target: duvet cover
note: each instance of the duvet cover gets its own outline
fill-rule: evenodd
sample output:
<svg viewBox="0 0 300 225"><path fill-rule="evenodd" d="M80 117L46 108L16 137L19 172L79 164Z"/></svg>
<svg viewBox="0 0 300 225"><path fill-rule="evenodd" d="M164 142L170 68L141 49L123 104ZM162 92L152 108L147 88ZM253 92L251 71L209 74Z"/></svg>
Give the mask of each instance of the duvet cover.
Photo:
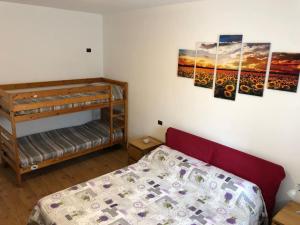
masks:
<svg viewBox="0 0 300 225"><path fill-rule="evenodd" d="M227 172L162 145L143 158L137 163L91 180L50 195L40 200L33 210L27 225L224 225L236 224L241 225L264 225L268 223L264 202L259 188L254 184Z"/></svg>

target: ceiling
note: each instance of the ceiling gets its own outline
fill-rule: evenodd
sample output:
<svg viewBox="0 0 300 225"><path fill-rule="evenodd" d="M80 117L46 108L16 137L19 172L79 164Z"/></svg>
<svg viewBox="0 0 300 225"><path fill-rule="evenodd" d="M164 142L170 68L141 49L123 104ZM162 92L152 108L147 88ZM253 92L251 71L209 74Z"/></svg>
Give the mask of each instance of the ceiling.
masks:
<svg viewBox="0 0 300 225"><path fill-rule="evenodd" d="M159 6L164 5L180 3L187 2L198 1L196 0L1 0L1 1L21 3L24 4L36 5L48 7L65 9L72 10L87 12L95 13L99 13L103 14L120 12L139 9Z"/></svg>

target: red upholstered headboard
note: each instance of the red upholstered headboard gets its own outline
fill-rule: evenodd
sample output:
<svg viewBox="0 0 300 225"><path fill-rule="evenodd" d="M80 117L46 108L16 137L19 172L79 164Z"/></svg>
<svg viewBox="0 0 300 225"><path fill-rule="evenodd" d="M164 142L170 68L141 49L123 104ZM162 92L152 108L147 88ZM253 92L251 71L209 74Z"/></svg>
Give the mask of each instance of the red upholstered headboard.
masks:
<svg viewBox="0 0 300 225"><path fill-rule="evenodd" d="M199 137L173 128L168 128L166 135L166 145L174 149L205 162L227 171L258 185L262 192L266 205L269 217L271 217L273 212L277 192L281 182L285 177L285 173L283 167L273 163L248 154L231 148Z"/></svg>

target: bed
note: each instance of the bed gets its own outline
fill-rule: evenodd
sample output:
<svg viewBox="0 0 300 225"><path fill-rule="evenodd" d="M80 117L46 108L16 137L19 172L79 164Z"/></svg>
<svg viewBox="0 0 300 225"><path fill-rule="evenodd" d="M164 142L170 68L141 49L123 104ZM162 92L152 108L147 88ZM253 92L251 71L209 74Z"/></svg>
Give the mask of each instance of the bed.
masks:
<svg viewBox="0 0 300 225"><path fill-rule="evenodd" d="M15 113L16 116L21 116L46 112L63 110L66 109L74 108L82 106L87 106L94 105L102 103L109 102L109 98L102 98L104 99L99 99L91 101L87 101L74 103L59 105L55 106L43 107L27 110L20 110ZM96 96L101 94L105 94L105 91L98 91L94 92L87 92L59 95L43 97L33 98L19 99L15 100L14 105L21 105L26 104L48 102L52 101L68 99L72 98L91 97ZM110 85L112 92L112 101L117 101L123 99L123 89L121 86L107 83L103 82L99 83L85 84L73 84L69 85L59 86L59 88L80 88L92 86L101 86ZM38 88L25 89L27 91L35 92L40 91L55 90L55 87L44 87ZM23 92L25 90L23 89L19 89L15 90L7 91L7 93L11 94L15 94ZM4 111L9 112L9 108L4 108Z"/></svg>
<svg viewBox="0 0 300 225"><path fill-rule="evenodd" d="M97 77L80 79L9 84L0 85L0 154L1 160L4 164L9 166L15 171L17 183L20 187L22 183L22 175L26 173L58 163L94 152L98 151L116 144L125 144L127 140L128 92L128 83L106 78ZM102 125L100 125L101 130L98 130L94 127L87 128L93 123L85 124L78 127L67 127L63 129L51 131L19 138L17 136L17 124L45 118L91 110L97 110L100 116Z"/></svg>
<svg viewBox="0 0 300 225"><path fill-rule="evenodd" d="M143 158L137 163L124 168L47 196L39 201L33 210L29 220L28 225L36 224L41 225L80 225L88 224L113 225L134 225L138 224L149 225L215 225L228 224L251 225L263 225L268 224L268 212L272 211L273 207L270 198L274 199L280 183L284 177L284 171L282 167L266 161L175 129L171 128L167 130L166 141L166 146L161 146ZM256 168L256 162L262 171L253 177L265 176L271 170L279 175L266 178L271 194L265 195L266 187L259 183L259 178L254 182L242 176L230 172L234 167L238 168L239 164L221 160L223 154L238 157L244 163ZM241 173L254 174L254 172L245 171ZM213 166L223 162L224 166ZM220 168L225 167L229 165L225 170Z"/></svg>
<svg viewBox="0 0 300 225"><path fill-rule="evenodd" d="M20 165L22 168L26 168L32 165L37 165L37 164L46 160L58 158L64 156L65 154L78 152L87 149L93 148L100 145L104 145L109 143L110 139L109 121L105 121L95 120L78 126L63 128L40 133L30 135L18 138L18 144L20 152ZM123 136L123 132L122 129L114 129L112 137L113 141L122 140Z"/></svg>

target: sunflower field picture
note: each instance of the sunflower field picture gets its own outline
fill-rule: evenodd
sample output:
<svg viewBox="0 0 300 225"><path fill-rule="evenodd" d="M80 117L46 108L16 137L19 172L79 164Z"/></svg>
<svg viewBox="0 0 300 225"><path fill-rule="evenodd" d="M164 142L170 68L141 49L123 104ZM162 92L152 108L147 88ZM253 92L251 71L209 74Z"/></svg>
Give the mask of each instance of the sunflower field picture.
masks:
<svg viewBox="0 0 300 225"><path fill-rule="evenodd" d="M198 43L196 49L195 70L195 76L194 85L200 87L208 88L212 89L213 87L214 76L215 66L216 57L217 43Z"/></svg>
<svg viewBox="0 0 300 225"><path fill-rule="evenodd" d="M219 40L219 44L217 52L217 64L216 69L217 67L216 75L214 96L217 98L227 99L230 100L235 100L240 62L241 55L242 41L242 35L221 35Z"/></svg>
<svg viewBox="0 0 300 225"><path fill-rule="evenodd" d="M268 83L268 89L269 89L292 92L297 92L298 83L300 70L300 53L291 53L277 52L273 52L272 57L269 76Z"/></svg>
<svg viewBox="0 0 300 225"><path fill-rule="evenodd" d="M193 79L195 86L213 90L215 98L225 99L235 101L237 93L245 95L263 97L267 85L267 89L291 92L297 92L300 73L300 53L278 52L271 52L271 43L267 42L251 42L243 43L243 35L219 35L219 41L197 42L195 46L195 50L183 49L179 49L177 77L181 77Z"/></svg>
<svg viewBox="0 0 300 225"><path fill-rule="evenodd" d="M244 43L243 47L242 66L240 75L239 92L241 94L245 94L262 97L263 95L266 75L271 43Z"/></svg>
<svg viewBox="0 0 300 225"><path fill-rule="evenodd" d="M195 58L195 50L193 50L179 49L178 68L177 75L180 77L190 78L193 79L194 77Z"/></svg>

